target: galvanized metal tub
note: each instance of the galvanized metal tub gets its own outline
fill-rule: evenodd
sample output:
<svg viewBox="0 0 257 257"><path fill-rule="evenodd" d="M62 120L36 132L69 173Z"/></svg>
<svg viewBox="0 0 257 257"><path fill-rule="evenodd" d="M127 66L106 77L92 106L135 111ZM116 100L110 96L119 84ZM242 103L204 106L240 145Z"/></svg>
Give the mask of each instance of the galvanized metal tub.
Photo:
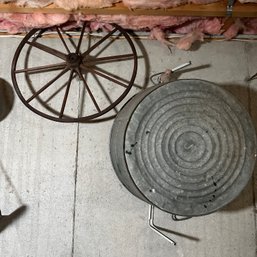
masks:
<svg viewBox="0 0 257 257"><path fill-rule="evenodd" d="M110 140L110 151L112 163L117 176L127 189L138 198L167 212L178 215L187 216L193 216L206 215L219 209L236 198L251 178L256 158L256 137L255 130L248 112L244 109L234 96L218 86L210 82L199 80L180 80L150 88L133 97L122 109L117 116L113 125Z"/></svg>

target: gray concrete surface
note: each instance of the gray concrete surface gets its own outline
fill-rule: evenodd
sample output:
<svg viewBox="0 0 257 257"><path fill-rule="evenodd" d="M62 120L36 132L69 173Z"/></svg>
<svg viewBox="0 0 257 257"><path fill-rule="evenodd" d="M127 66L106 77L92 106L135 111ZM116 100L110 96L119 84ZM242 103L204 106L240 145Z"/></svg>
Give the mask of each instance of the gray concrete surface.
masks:
<svg viewBox="0 0 257 257"><path fill-rule="evenodd" d="M121 257L256 257L256 174L237 199L221 210L213 214L180 222L173 222L169 214L156 210L156 224L175 233L166 233L176 241L178 246L173 246L152 231L147 224L148 206L129 193L118 180L111 165L109 154L109 137L112 121L82 124L63 124L50 121L38 116L27 109L13 92L10 72L11 58L21 39L1 38L0 65L0 87L1 111L5 113L0 121L0 208L4 217L0 218L0 256L7 257ZM196 50L186 52L167 48L155 41L144 40L135 42L139 56L145 57L139 59L139 69L135 84L141 87L151 86L148 76L191 60L193 64L178 78L197 78L212 81L224 87L237 97L252 115L255 125L257 125L257 104L255 100L257 85L257 79L247 84L244 79L257 71L257 44L253 42L218 42L204 43ZM118 107L122 106L127 99L141 89L134 87L130 94ZM120 68L120 74L125 74L129 68L125 62ZM82 93L72 95L72 101L79 102ZM53 47L58 47L59 43L55 38L48 42ZM38 81L45 81L48 77L37 77ZM123 43L121 39L119 51L123 50ZM37 63L38 57L34 56L32 62ZM11 101L6 101L6 94Z"/></svg>

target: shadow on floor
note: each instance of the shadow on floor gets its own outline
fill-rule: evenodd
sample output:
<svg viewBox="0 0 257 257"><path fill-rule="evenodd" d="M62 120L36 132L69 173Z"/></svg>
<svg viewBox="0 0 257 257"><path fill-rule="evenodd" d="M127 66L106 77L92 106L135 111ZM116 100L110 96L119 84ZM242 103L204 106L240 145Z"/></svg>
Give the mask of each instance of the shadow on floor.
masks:
<svg viewBox="0 0 257 257"><path fill-rule="evenodd" d="M27 209L28 208L24 205L23 205L13 212L11 214L7 215L1 215L1 212L0 215L0 233L4 231L7 227L13 223L22 216L24 215Z"/></svg>
<svg viewBox="0 0 257 257"><path fill-rule="evenodd" d="M8 115L11 111L14 103L14 92L10 84L5 80L1 78L0 79L0 121L4 120Z"/></svg>
<svg viewBox="0 0 257 257"><path fill-rule="evenodd" d="M144 77L144 80L139 85L135 83L133 84L133 88L134 87L141 90L142 91L146 89L149 85L150 77L150 64L147 52L143 44L140 40L135 40L134 43L140 49L140 53L137 53L138 57L138 59L143 59L144 65L143 63L145 73L143 77ZM90 120L82 123L98 123L107 121L115 119L116 115L118 114L119 110L115 107L112 112L110 112L106 115L102 116L102 117ZM135 37L136 37L133 31L129 31L129 33L132 38Z"/></svg>
<svg viewBox="0 0 257 257"><path fill-rule="evenodd" d="M237 197L231 202L220 210L222 212L232 212L251 207L255 207L255 198L254 196L255 192L254 179L257 175L257 165L255 165L255 166L252 177L249 181L247 185ZM251 118L255 127L256 130L257 126L257 117L256 112L252 112L251 109L251 102L250 104L251 99L257 99L257 92L252 90L250 91L249 87L245 84L246 85L234 84L219 84L221 87L228 91L244 106L246 110L251 116Z"/></svg>
<svg viewBox="0 0 257 257"><path fill-rule="evenodd" d="M199 242L201 240L197 237L192 236L182 233L178 232L162 227L156 225L156 228L162 231L170 234L175 235L179 237L186 238L186 239Z"/></svg>
<svg viewBox="0 0 257 257"><path fill-rule="evenodd" d="M194 66L196 67L185 68L181 70L177 71L172 74L173 80L173 81L179 79L180 76L185 73L196 71L209 68L212 66L209 64L203 64L205 65Z"/></svg>
<svg viewBox="0 0 257 257"><path fill-rule="evenodd" d="M22 202L22 201L12 181L1 160L0 161L0 179L3 180L3 178L6 182L6 186L7 186L6 190L8 191L9 190L13 192L19 204L19 205L23 205ZM3 176L1 179L1 175Z"/></svg>
<svg viewBox="0 0 257 257"><path fill-rule="evenodd" d="M254 203L253 192L253 182L254 181L250 180L247 185L239 195L231 202L220 210L222 212L233 212L238 211L242 209L247 209L245 208L253 207ZM256 174L256 169L255 172Z"/></svg>

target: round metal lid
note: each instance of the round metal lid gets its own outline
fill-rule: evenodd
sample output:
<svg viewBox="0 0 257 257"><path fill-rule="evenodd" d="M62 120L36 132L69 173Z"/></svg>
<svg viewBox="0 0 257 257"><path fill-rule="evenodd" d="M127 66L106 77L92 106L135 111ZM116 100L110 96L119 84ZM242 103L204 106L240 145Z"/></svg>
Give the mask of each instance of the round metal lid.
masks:
<svg viewBox="0 0 257 257"><path fill-rule="evenodd" d="M256 137L254 128L249 115L233 96L216 85L202 80L179 80L161 86L150 92L139 104L134 111L127 127L125 142L125 157L130 174L136 186L148 200L162 210L178 215L191 216L205 215L222 207L234 199L246 185L252 174L256 156Z"/></svg>

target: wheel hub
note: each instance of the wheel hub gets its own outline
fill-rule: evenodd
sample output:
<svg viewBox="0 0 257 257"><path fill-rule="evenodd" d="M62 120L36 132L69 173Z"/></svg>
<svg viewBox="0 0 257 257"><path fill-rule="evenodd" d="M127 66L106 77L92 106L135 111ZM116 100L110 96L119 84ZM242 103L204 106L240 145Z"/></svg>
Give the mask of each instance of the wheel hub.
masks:
<svg viewBox="0 0 257 257"><path fill-rule="evenodd" d="M67 62L70 67L74 68L78 67L81 63L82 62L82 58L79 54L73 53L71 53L67 55Z"/></svg>

